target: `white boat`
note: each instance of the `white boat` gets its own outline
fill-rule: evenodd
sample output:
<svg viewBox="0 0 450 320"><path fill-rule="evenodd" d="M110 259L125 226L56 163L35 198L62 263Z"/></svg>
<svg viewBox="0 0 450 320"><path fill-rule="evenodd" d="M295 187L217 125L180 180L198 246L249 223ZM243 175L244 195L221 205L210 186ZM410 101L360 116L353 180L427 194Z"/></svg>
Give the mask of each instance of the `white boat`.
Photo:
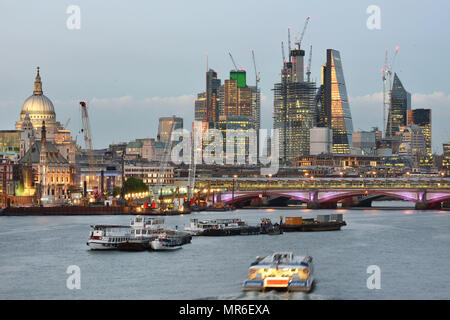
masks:
<svg viewBox="0 0 450 320"><path fill-rule="evenodd" d="M300 291L309 292L314 282L314 270L311 256L295 256L290 252L277 252L267 257L257 257L255 262L252 263L249 269L248 279L243 284L243 291L263 291L269 289L281 289L289 291Z"/></svg>
<svg viewBox="0 0 450 320"><path fill-rule="evenodd" d="M93 250L108 250L117 249L118 244L125 241L129 240L131 236L130 231L130 227L126 226L114 225L95 225L91 227L89 239L87 245Z"/></svg>
<svg viewBox="0 0 450 320"><path fill-rule="evenodd" d="M228 227L232 228L233 227L238 227L246 225L245 222L240 219L236 218L228 219L211 219L199 220L194 218L190 220L190 225L184 228L184 230L192 235L198 236L202 234L205 230L223 228Z"/></svg>
<svg viewBox="0 0 450 320"><path fill-rule="evenodd" d="M131 219L130 224L131 233L131 237L138 239L148 239L152 240L155 239L166 231L165 222L164 218L156 217L146 217L138 215Z"/></svg>
<svg viewBox="0 0 450 320"><path fill-rule="evenodd" d="M161 235L156 239L152 241L151 242L151 247L152 249L157 251L168 250L177 250L182 248L181 244L182 244L181 240L177 238L173 238L169 237L165 234L162 235Z"/></svg>

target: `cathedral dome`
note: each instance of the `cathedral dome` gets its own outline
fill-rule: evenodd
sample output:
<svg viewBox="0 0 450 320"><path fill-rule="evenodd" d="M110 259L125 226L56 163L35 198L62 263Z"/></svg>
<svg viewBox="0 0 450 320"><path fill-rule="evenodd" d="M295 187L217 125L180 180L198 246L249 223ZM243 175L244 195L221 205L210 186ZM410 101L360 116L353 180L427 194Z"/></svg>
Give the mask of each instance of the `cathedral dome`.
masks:
<svg viewBox="0 0 450 320"><path fill-rule="evenodd" d="M33 123L40 124L44 120L55 120L56 117L53 104L50 99L43 95L41 78L39 72L39 66L37 69L37 75L35 80L34 87L33 95L26 99L23 105L20 117L23 122L24 119L28 113L30 119Z"/></svg>

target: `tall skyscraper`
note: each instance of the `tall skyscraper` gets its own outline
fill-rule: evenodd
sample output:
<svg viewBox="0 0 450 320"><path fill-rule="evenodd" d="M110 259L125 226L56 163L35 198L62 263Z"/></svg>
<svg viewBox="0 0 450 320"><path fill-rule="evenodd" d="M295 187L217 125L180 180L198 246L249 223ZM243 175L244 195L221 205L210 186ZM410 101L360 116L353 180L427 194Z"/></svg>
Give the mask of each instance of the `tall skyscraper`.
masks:
<svg viewBox="0 0 450 320"><path fill-rule="evenodd" d="M426 168L432 168L433 164L431 133L431 109L413 109L411 110L407 110L407 125L409 126L413 124L417 125L417 126L421 127L422 131L425 141L425 154L421 157L419 161L421 167Z"/></svg>
<svg viewBox="0 0 450 320"><path fill-rule="evenodd" d="M443 153L442 166L445 171L448 172L450 171L450 142L448 142L443 144Z"/></svg>
<svg viewBox="0 0 450 320"><path fill-rule="evenodd" d="M194 117L195 121L208 122L207 111L206 96L206 92L202 92L197 95L197 99L195 101L195 113Z"/></svg>
<svg viewBox="0 0 450 320"><path fill-rule="evenodd" d="M400 127L407 125L407 110L411 110L411 94L406 91L399 78L395 72L393 83L391 95L390 100L390 109L388 115L386 131L386 137L392 137L396 135L396 133L400 131Z"/></svg>
<svg viewBox="0 0 450 320"><path fill-rule="evenodd" d="M346 88L341 58L339 51L332 49L327 49L327 60L322 70L323 72L322 79L323 83L323 111L324 117L323 122L333 130L333 153L340 154L349 154L352 146L352 135L353 129L352 118Z"/></svg>
<svg viewBox="0 0 450 320"><path fill-rule="evenodd" d="M314 82L305 82L303 72L304 72L303 59L305 52L298 47L290 51L289 57L289 61L284 62L283 68L281 72L281 82L274 85L274 104L273 125L274 129L279 129L279 137L280 147L279 154L282 163L288 163L300 156L309 154L310 150L310 129L315 126L316 118L315 102L316 86Z"/></svg>
<svg viewBox="0 0 450 320"><path fill-rule="evenodd" d="M426 147L426 154L430 156L432 155L432 142L431 137L432 139L431 132L432 128L431 121L431 109L414 109L410 110L407 110L407 125L409 126L415 124L421 127L425 139Z"/></svg>
<svg viewBox="0 0 450 320"><path fill-rule="evenodd" d="M170 142L171 136L171 132L172 132L178 129L182 129L183 127L183 118L180 118L175 116L169 117L163 117L159 118L158 134L157 138L158 142L161 142L166 143Z"/></svg>
<svg viewBox="0 0 450 320"><path fill-rule="evenodd" d="M206 118L210 125L214 123L218 120L219 116L218 103L218 92L221 85L221 80L217 78L217 72L211 69L209 69L206 74L206 97L205 95L206 103Z"/></svg>

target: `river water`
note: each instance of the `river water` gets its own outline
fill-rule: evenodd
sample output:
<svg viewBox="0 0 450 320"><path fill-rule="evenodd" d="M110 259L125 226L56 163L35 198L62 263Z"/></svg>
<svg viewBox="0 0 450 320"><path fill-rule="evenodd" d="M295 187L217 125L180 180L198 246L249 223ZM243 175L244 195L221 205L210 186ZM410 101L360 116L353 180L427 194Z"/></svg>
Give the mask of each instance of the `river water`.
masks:
<svg viewBox="0 0 450 320"><path fill-rule="evenodd" d="M314 217L318 214L343 213L347 224L341 231L304 233L285 233L281 235L238 236L230 237L196 237L181 250L169 252L147 252L91 251L86 244L90 224L129 224L130 216L30 217L0 217L0 299L450 299L450 211L418 211L411 209L379 209L362 210L252 209L244 209L231 212L204 212L181 216L166 217L166 224L181 229L189 224L189 218L239 217L254 225L264 216L278 222L280 216L302 216L306 218ZM316 284L314 291L308 294L269 292L265 293L241 292L241 286L247 275L249 265L256 257L270 254L275 251L291 251L295 254L314 256ZM67 269L71 265L79 266L81 273L81 289L69 290L66 285ZM367 268L372 265L379 266L381 274L381 289L367 289Z"/></svg>

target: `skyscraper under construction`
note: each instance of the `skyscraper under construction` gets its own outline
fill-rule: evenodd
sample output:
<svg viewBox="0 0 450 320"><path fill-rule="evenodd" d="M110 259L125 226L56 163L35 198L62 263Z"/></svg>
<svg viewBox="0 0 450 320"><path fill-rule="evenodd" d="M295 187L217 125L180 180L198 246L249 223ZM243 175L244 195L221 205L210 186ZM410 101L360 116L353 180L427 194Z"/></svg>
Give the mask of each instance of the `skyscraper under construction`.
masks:
<svg viewBox="0 0 450 320"><path fill-rule="evenodd" d="M279 129L280 155L280 159L282 163L289 163L299 156L309 154L310 142L310 129L315 126L316 119L315 100L316 86L314 82L310 82L304 81L304 61L305 51L300 49L299 45L289 52L289 60L284 62L283 68L281 72L281 82L274 85L274 104L273 125L274 129Z"/></svg>

